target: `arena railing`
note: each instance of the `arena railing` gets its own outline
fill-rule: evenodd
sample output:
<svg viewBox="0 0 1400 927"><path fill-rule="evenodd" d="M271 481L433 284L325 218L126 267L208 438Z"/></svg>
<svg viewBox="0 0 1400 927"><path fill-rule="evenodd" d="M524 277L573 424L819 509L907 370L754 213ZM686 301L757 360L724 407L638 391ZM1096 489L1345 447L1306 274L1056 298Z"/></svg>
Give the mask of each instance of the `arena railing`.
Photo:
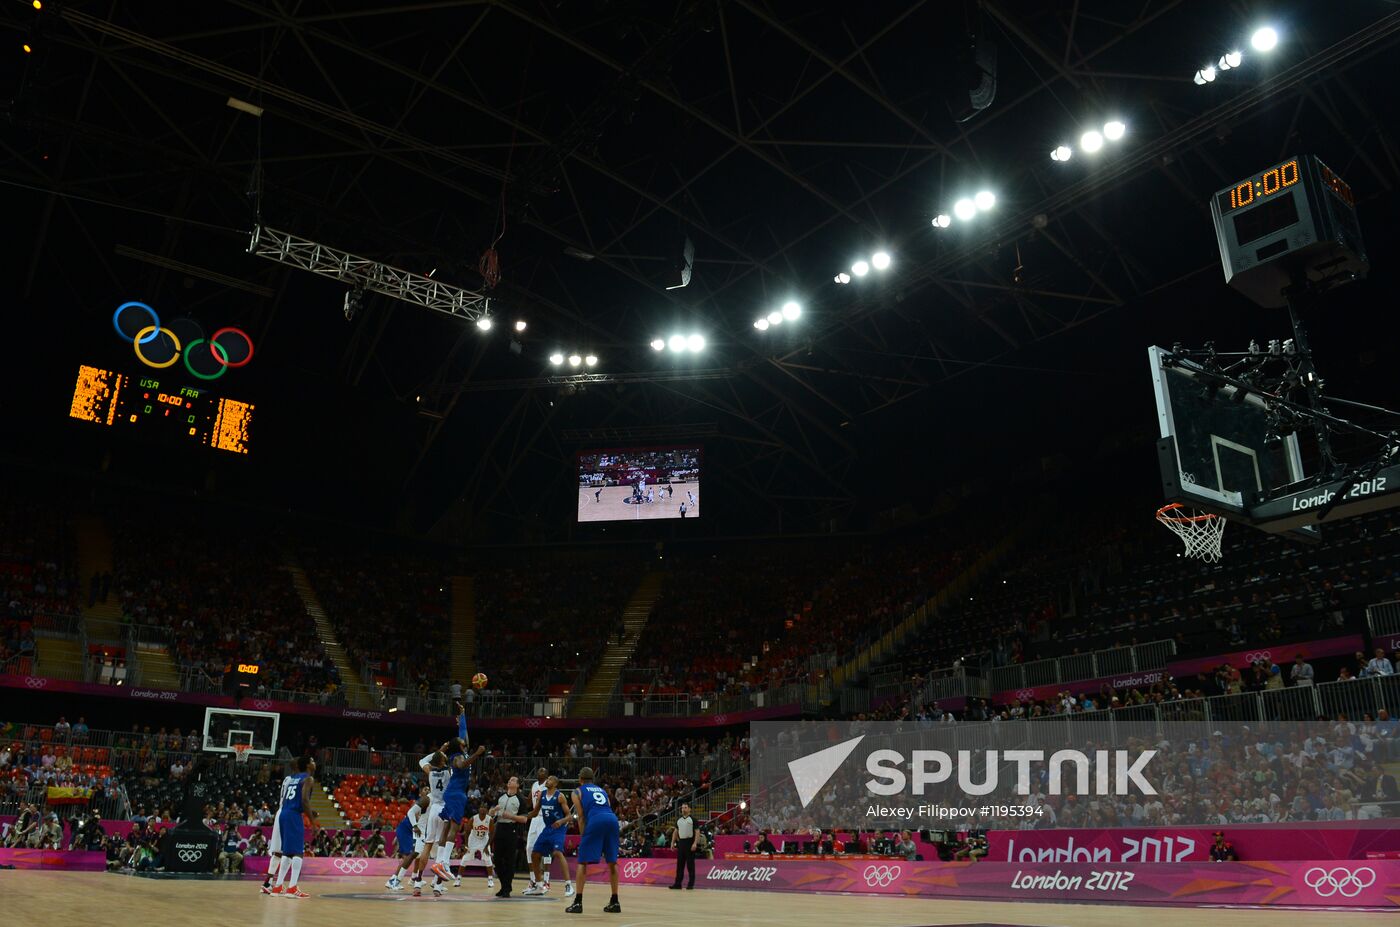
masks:
<svg viewBox="0 0 1400 927"><path fill-rule="evenodd" d="M1175 640L1164 639L1136 645L1071 655L1024 663L989 668L984 674L991 692L1012 690L1041 685L1073 682L1135 672L1164 668L1176 652Z"/></svg>
<svg viewBox="0 0 1400 927"><path fill-rule="evenodd" d="M1400 600L1392 600L1369 605L1366 609L1368 627L1373 638L1393 636L1400 636Z"/></svg>

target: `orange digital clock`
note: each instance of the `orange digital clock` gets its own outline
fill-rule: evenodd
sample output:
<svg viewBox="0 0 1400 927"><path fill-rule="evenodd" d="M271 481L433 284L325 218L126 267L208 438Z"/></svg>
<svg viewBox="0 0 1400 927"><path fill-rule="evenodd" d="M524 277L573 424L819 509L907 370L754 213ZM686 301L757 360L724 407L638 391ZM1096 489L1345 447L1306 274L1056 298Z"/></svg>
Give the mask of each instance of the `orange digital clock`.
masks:
<svg viewBox="0 0 1400 927"><path fill-rule="evenodd" d="M241 674L252 675L257 675L260 670L259 664L253 664L239 663L236 668L237 672Z"/></svg>
<svg viewBox="0 0 1400 927"><path fill-rule="evenodd" d="M1297 183L1299 179L1299 161L1295 158L1254 177L1239 183L1228 191L1228 209L1235 209L1250 205L1258 199L1270 196ZM1221 208L1225 210L1226 196L1222 195Z"/></svg>

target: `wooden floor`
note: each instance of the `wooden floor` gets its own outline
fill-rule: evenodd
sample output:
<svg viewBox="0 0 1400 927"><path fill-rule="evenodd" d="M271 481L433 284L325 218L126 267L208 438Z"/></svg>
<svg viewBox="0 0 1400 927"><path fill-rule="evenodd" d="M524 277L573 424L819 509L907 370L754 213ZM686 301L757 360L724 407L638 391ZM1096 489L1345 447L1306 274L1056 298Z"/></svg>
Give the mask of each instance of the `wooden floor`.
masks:
<svg viewBox="0 0 1400 927"><path fill-rule="evenodd" d="M631 487L605 487L595 499L596 490L583 487L579 488L577 520L581 522L628 520L649 520L680 519L679 506L683 501L687 506L687 519L701 516L698 505L700 493L699 483L676 484L674 497L669 495L652 503L630 504L624 501L632 495ZM691 504L687 491L695 496L695 505Z"/></svg>
<svg viewBox="0 0 1400 927"><path fill-rule="evenodd" d="M144 925L228 927L459 927L465 925L613 924L617 927L674 927L718 922L728 927L922 927L926 925L1028 925L1044 927L1152 927L1257 925L1261 927L1349 927L1396 922L1394 913L1139 907L1127 912L1120 906L957 902L918 899L715 890L671 891L664 888L623 886L620 916L600 913L608 893L591 886L585 899L586 915L565 915L559 886L546 898L495 899L479 879L439 900L384 893L381 880L329 880L302 884L314 897L298 900L261 896L258 882L161 880L111 874L0 871L0 893L6 925Z"/></svg>

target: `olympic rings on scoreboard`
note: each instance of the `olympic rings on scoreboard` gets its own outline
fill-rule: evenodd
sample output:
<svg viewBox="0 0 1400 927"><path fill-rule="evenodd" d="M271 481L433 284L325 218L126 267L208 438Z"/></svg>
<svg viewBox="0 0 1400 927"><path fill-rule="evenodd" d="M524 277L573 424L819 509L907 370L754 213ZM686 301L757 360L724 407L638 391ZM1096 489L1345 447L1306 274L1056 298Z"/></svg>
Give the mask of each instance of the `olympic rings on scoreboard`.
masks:
<svg viewBox="0 0 1400 927"><path fill-rule="evenodd" d="M120 305L112 315L113 326L119 337L132 343L137 358L144 364L155 369L169 368L182 360L186 370L190 375L203 380L214 380L224 375L228 370L244 367L253 359L254 347L251 337L242 329L231 326L221 327L208 338L193 338L183 345L177 335L171 329L162 327L158 314L150 305L139 301L128 301ZM132 334L122 328L122 314L130 310L139 310L149 316L149 324L140 327ZM158 360L143 352L142 348L163 337L174 347L168 359ZM192 362L192 358L201 361L211 358L217 367L213 373L202 373ZM240 355L230 350L240 337L246 346Z"/></svg>

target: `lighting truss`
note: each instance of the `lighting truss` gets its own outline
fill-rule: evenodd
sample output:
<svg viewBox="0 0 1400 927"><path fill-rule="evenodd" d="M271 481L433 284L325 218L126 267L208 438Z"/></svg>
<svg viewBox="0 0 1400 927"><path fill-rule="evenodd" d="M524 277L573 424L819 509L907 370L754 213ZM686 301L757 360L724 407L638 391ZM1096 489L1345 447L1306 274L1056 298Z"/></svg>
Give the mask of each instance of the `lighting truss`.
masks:
<svg viewBox="0 0 1400 927"><path fill-rule="evenodd" d="M488 314L489 300L484 294L458 287L302 238L283 231L257 226L253 230L248 249L251 254L337 280L343 283L474 322Z"/></svg>

